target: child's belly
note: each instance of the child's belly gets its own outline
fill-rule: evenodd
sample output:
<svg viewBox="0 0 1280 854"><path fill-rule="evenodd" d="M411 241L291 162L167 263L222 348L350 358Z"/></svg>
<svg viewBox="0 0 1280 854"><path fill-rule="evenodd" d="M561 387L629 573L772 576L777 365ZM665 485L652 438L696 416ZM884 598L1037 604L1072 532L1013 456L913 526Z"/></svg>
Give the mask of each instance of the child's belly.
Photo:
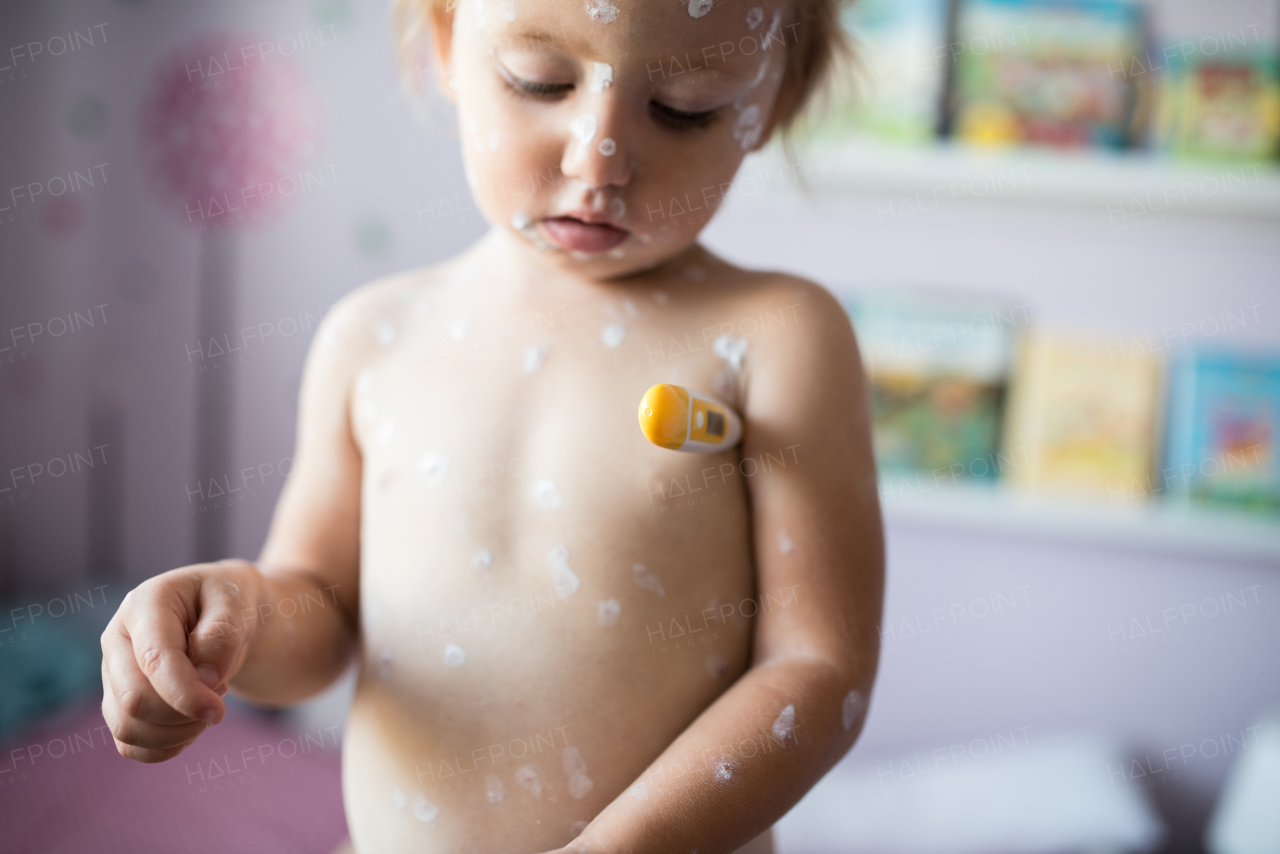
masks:
<svg viewBox="0 0 1280 854"><path fill-rule="evenodd" d="M478 436L440 435L435 444L478 449L469 454L428 451L367 457L361 575L362 672L346 735L344 785L353 839L358 851L541 852L559 847L615 798L747 667L754 591L745 487L733 454L705 458L639 445L620 453L565 425L534 419L541 427L514 447ZM618 435L640 434L630 417L608 430Z"/></svg>

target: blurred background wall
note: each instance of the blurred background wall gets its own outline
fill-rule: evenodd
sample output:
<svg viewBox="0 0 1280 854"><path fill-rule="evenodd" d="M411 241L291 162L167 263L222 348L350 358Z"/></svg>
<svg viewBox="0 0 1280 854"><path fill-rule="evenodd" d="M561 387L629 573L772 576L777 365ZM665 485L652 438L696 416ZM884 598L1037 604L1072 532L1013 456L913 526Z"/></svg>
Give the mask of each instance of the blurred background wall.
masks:
<svg viewBox="0 0 1280 854"><path fill-rule="evenodd" d="M432 97L420 102L428 119L419 124L399 87L386 8L370 0L186 3L157 0L71 0L0 6L0 151L0 430L0 600L21 605L101 586L112 603L150 575L196 560L199 509L225 518L230 555L256 557L292 451L296 397L303 358L318 317L344 293L376 276L448 258L485 229L465 186L451 113ZM881 676L865 736L846 763L867 765L1016 731L1030 745L1070 730L1101 734L1137 757L1241 733L1280 695L1280 589L1275 552L1224 535L1192 544L1155 533L1117 533L1103 511L1075 521L949 509L926 498L914 506L890 504L888 517L890 571ZM1048 327L1143 334L1248 310L1250 319L1230 340L1280 348L1280 223L1273 214L1198 209L1118 217L1108 194L1019 193L955 199L930 213L903 213L902 199L930 186L927 176L898 185L867 179L845 190L788 180L780 190L736 194L706 233L706 242L734 261L806 275L845 295L877 287L913 286L1002 294ZM209 228L211 216L170 202L143 145L145 100L174 47L209 31L292 54L320 120L304 157L276 185L283 205L235 229ZM1233 757L1199 752L1159 779L1098 768L1100 777L1149 793L1174 831L1173 850L1193 850ZM1168 33L1225 31L1253 25L1274 42L1280 29L1280 8L1262 0L1160 0L1151 4L1154 25ZM232 430L224 467L196 470L198 377L210 371L230 377ZM214 262L233 272L234 313L221 331L239 350L215 353L201 334L199 283ZM1133 629L1167 610L1232 596L1249 604L1143 636ZM91 34L57 55L56 36ZM67 174L76 191L54 194ZM219 480L241 491L214 495Z"/></svg>

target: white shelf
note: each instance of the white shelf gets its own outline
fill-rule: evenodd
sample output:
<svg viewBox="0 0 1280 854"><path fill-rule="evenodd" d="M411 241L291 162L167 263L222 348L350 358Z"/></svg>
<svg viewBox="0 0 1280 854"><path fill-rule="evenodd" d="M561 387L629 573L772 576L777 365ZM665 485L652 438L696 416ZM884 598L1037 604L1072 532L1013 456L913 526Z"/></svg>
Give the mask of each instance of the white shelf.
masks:
<svg viewBox="0 0 1280 854"><path fill-rule="evenodd" d="M887 216L895 215L887 206L891 201L906 216L968 203L1017 203L1089 208L1109 213L1115 224L1137 223L1168 216L1222 216L1280 220L1280 166L1263 162L1253 165L1175 162L1150 153L1064 152L1035 149L985 150L945 143L912 146L853 139L845 143L804 146L797 151L800 172L812 190L820 194L855 192L885 197ZM780 182L763 179L787 169L782 148L773 145L761 157L748 159L743 175L757 174L765 187L777 187Z"/></svg>
<svg viewBox="0 0 1280 854"><path fill-rule="evenodd" d="M1025 494L1007 487L954 486L921 489L915 496L889 496L882 501L887 524L912 524L972 533L995 533L1016 538L1068 541L1075 544L1117 547L1153 553L1267 563L1280 567L1280 520L1221 510L1183 508L1156 503L1140 506L1123 506Z"/></svg>

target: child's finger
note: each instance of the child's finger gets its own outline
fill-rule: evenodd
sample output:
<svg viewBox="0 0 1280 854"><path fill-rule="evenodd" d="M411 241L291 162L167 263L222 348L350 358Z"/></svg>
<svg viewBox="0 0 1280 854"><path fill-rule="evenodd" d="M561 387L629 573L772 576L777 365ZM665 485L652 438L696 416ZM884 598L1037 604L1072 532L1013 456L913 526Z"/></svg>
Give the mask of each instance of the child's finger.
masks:
<svg viewBox="0 0 1280 854"><path fill-rule="evenodd" d="M191 742L201 734L209 725L201 721L191 721L178 725L159 725L125 714L121 709L113 690L104 695L103 706L103 715L116 742L135 747L153 750L166 750Z"/></svg>
<svg viewBox="0 0 1280 854"><path fill-rule="evenodd" d="M109 627L102 637L104 697L111 696L122 715L134 718L154 724L171 726L191 722L192 718L172 708L160 698L137 664L131 640L115 627Z"/></svg>
<svg viewBox="0 0 1280 854"><path fill-rule="evenodd" d="M171 707L192 719L218 723L225 713L225 704L212 688L219 683L204 684L187 652L187 635L185 627L185 605L170 590L144 594L148 599L136 603L123 622L123 630L132 642L133 655L138 667L162 700Z"/></svg>
<svg viewBox="0 0 1280 854"><path fill-rule="evenodd" d="M216 690L233 676L243 662L249 637L244 605L238 589L216 580L201 584L197 623L188 635L187 654L204 684Z"/></svg>

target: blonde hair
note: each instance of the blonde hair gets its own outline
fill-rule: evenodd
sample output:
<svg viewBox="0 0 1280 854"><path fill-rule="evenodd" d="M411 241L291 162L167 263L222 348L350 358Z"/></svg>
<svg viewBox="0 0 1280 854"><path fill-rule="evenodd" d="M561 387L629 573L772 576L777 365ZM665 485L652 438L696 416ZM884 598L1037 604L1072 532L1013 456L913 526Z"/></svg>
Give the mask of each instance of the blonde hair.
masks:
<svg viewBox="0 0 1280 854"><path fill-rule="evenodd" d="M792 44L787 45L787 63L774 112L771 130L787 131L819 92L827 89L836 70L852 59L852 43L841 21L841 11L855 0L794 0L793 21L785 26L796 35ZM411 91L419 82L419 50L430 29L441 24L461 0L392 0L392 12L402 80Z"/></svg>

